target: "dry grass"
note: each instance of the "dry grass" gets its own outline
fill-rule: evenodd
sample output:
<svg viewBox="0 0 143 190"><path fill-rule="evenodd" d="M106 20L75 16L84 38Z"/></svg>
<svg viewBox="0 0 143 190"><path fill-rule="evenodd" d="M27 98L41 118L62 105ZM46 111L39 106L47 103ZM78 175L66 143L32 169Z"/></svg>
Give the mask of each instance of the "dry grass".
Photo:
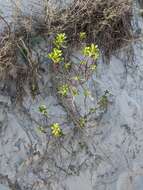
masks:
<svg viewBox="0 0 143 190"><path fill-rule="evenodd" d="M17 97L20 96L22 97L23 92L23 88L21 87L25 80L27 75L27 68L23 65L18 63L18 56L17 39L12 35L5 37L5 40L4 37L0 44L0 79L4 81L11 81L9 82L15 81L17 92L14 93L17 93L13 96ZM6 85L5 88L7 88Z"/></svg>
<svg viewBox="0 0 143 190"><path fill-rule="evenodd" d="M127 43L132 37L131 17L132 15L132 0L116 0L118 1L110 0L76 0L66 9L58 10L46 7L45 15L40 17L38 16L28 16L19 15L13 25L14 30L11 33L9 24L4 20L7 29L1 34L0 41L0 79L5 80L5 79L16 80L17 87L17 92L21 92L20 97L24 91L22 89L26 81L30 84L30 88L36 87L38 90L37 84L36 80L36 76L38 71L38 65L32 57L30 48L31 46L30 41L30 37L39 35L48 37L52 34L53 35L60 32L64 32L67 34L69 41L69 46L78 46L79 34L81 32L86 32L87 36L87 42L93 42L97 43L99 47L103 54L109 57L114 50L118 49ZM24 65L20 64L19 61L20 51L26 51L25 61Z"/></svg>
<svg viewBox="0 0 143 190"><path fill-rule="evenodd" d="M78 43L78 37L79 33L83 31L87 33L88 37L87 42L96 42L99 46L103 53L109 56L115 49L119 48L131 39L132 35L131 21L132 11L132 2L129 0L116 0L118 1L110 0L75 0L72 5L68 9L54 15L53 17L53 21L50 21L51 27L50 25L51 31L63 31L67 33L69 38L70 38L74 45Z"/></svg>

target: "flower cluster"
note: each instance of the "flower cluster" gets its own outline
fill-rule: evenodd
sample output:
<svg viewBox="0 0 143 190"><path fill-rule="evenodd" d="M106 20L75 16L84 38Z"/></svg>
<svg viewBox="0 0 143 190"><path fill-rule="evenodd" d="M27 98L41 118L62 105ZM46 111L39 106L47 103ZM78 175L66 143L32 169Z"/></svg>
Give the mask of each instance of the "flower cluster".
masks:
<svg viewBox="0 0 143 190"><path fill-rule="evenodd" d="M57 34L57 35L54 41L54 44L59 50L62 46L63 48L66 43L66 40L67 38L65 33L61 33Z"/></svg>
<svg viewBox="0 0 143 190"><path fill-rule="evenodd" d="M82 52L84 56L90 57L94 59L95 60L97 60L99 57L99 50L97 45L93 44L89 45L91 46L87 46L83 48Z"/></svg>
<svg viewBox="0 0 143 190"><path fill-rule="evenodd" d="M63 96L64 96L64 97L68 95L69 89L69 88L68 84L65 84L61 86L60 85L58 93Z"/></svg>
<svg viewBox="0 0 143 190"><path fill-rule="evenodd" d="M54 48L52 52L48 54L48 56L53 62L54 63L56 64L61 62L62 61L63 61L62 55L62 51L60 49Z"/></svg>
<svg viewBox="0 0 143 190"><path fill-rule="evenodd" d="M55 123L51 125L51 132L54 137L59 137L63 134L62 131L61 126L57 123Z"/></svg>

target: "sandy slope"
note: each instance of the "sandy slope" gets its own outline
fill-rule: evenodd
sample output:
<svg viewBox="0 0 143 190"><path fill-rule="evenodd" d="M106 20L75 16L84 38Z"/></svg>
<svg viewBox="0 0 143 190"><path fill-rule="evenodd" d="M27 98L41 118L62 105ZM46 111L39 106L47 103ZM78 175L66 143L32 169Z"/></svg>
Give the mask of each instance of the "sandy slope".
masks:
<svg viewBox="0 0 143 190"><path fill-rule="evenodd" d="M46 104L50 112L53 116L47 121L41 121L50 123L55 121L60 123L67 122L65 110L61 106L52 92L48 70L42 77L42 81L40 87L41 93L34 101L30 97L26 97L22 108L16 107L11 103L10 98L2 95L0 97L0 183L4 184L5 188L1 184L0 190L5 190L7 183L6 174L12 183L18 182L20 187L17 186L17 190L31 189L36 190L66 190L141 190L143 189L143 60L143 43L137 42L121 50L118 56L112 56L110 64L105 64L100 59L95 75L88 81L88 85L92 92L92 96L96 99L96 97L102 95L105 90L109 90L111 95L109 99L109 105L107 111L102 116L98 122L94 122L89 124L95 127L85 129L85 134L73 134L72 130L73 124L69 123L64 125L64 129L66 133L71 132L64 141L64 148L59 148L61 142L50 141L49 148L46 154L48 138L45 134L41 134L36 130L37 126L33 119L39 122L41 118L38 112L38 106L42 103ZM81 113L85 112L85 107L82 102L82 92L79 97L75 100L80 109ZM125 58L127 50L132 56L132 47L135 53L134 62ZM93 100L88 100L89 107L94 104ZM141 23L136 23L137 30ZM45 62L44 68L47 67Z"/></svg>

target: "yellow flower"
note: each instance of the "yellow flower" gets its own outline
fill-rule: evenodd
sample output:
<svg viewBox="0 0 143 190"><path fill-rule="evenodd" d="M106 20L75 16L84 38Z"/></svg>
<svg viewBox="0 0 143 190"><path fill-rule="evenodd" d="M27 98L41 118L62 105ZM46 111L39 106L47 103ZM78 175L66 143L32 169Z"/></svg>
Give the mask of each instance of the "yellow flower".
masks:
<svg viewBox="0 0 143 190"><path fill-rule="evenodd" d="M66 38L67 38L65 33L61 33L57 34L57 35L55 39L54 43L57 48L59 48L63 47L63 46L66 42Z"/></svg>
<svg viewBox="0 0 143 190"><path fill-rule="evenodd" d="M86 32L80 32L80 40L82 40L86 39L87 35L86 36Z"/></svg>
<svg viewBox="0 0 143 190"><path fill-rule="evenodd" d="M61 50L57 48L54 48L52 52L48 54L48 56L54 63L58 63L62 61L63 61L62 54L63 54Z"/></svg>
<svg viewBox="0 0 143 190"><path fill-rule="evenodd" d="M95 60L97 60L99 57L99 50L97 45L93 44L92 44L89 46L84 47L82 51L84 56L87 56L93 58Z"/></svg>
<svg viewBox="0 0 143 190"><path fill-rule="evenodd" d="M67 96L69 91L69 87L68 84L66 84L61 86L60 85L58 93L63 96Z"/></svg>
<svg viewBox="0 0 143 190"><path fill-rule="evenodd" d="M51 132L54 137L60 137L62 134L62 130L59 124L57 123L55 123L51 125Z"/></svg>
<svg viewBox="0 0 143 190"><path fill-rule="evenodd" d="M85 127L86 121L87 120L83 117L82 116L79 120L79 124L81 128Z"/></svg>

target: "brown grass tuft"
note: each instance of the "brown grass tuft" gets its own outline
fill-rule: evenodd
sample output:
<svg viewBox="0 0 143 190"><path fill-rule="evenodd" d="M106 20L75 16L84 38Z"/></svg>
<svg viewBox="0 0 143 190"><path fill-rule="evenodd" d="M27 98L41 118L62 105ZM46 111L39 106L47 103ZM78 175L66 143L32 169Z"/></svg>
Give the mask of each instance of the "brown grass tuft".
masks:
<svg viewBox="0 0 143 190"><path fill-rule="evenodd" d="M87 42L96 42L99 46L99 47L106 55L110 55L113 51L121 47L125 43L126 43L131 39L132 35L131 19L132 13L132 1L128 0L116 0L118 1L110 0L74 0L73 4L67 9L63 11L59 12L53 16L52 21L50 21L50 25L51 30L56 31L62 31L66 32L73 43L77 45L79 33L83 31L87 33L88 37Z"/></svg>

